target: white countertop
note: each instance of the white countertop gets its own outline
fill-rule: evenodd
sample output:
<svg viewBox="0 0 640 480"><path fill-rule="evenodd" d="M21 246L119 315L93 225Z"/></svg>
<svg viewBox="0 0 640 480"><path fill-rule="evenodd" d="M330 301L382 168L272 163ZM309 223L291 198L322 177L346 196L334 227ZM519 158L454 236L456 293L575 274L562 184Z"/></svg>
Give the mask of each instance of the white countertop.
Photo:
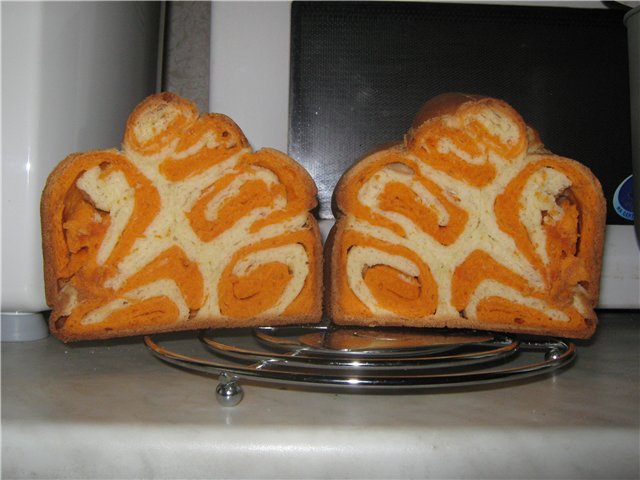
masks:
<svg viewBox="0 0 640 480"><path fill-rule="evenodd" d="M2 343L2 478L417 478L638 478L640 474L640 316L639 312L604 313L594 340L579 344L576 363L555 375L506 386L425 391L411 394L325 392L294 387L274 387L243 380L245 397L237 407L222 407L215 401L216 378L186 371L164 363L152 355L139 339L65 345L53 338L29 343Z"/></svg>

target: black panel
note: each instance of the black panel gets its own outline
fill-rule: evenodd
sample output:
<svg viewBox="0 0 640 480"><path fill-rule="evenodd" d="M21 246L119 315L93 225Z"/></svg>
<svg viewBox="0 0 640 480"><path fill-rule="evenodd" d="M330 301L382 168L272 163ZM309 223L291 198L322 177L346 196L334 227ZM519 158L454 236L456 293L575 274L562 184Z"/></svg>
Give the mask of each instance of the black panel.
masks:
<svg viewBox="0 0 640 480"><path fill-rule="evenodd" d="M331 218L330 201L332 191L339 177L352 162L380 144L401 139L420 106L431 97L449 91L483 94L507 100L539 132L544 143L554 153L576 159L588 165L601 180L609 204L608 223L631 223L618 216L610 205L615 188L631 173L630 123L627 42L622 10L452 4L381 2L293 2L292 7L291 58L291 80L289 153L307 168L318 184L321 218Z"/></svg>

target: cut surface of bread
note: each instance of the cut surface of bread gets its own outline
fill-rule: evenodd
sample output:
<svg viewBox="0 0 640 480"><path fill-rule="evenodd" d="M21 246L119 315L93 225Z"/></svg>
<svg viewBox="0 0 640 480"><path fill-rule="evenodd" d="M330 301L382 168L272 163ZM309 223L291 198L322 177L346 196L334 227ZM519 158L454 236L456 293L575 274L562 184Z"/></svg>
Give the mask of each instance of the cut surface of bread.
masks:
<svg viewBox="0 0 640 480"><path fill-rule="evenodd" d="M104 150L73 154L61 162L48 177L41 203L46 300L51 307L50 332L65 341L107 338L190 329L318 322L321 318L322 276L322 248L317 222L309 211L316 206L316 186L306 171L296 161L273 149L252 150L241 130L230 118L220 114L199 115L194 103L167 92L148 97L135 108L126 125L122 150Z"/></svg>
<svg viewBox="0 0 640 480"><path fill-rule="evenodd" d="M600 184L588 168L576 161L552 154L544 148L537 134L509 104L497 99L461 94L446 94L430 100L418 114L403 142L376 151L355 163L340 179L334 194L334 210L337 220L325 248L329 266L326 309L335 324L349 325L465 328L589 339L595 331L597 319L594 310L598 301L606 206Z"/></svg>

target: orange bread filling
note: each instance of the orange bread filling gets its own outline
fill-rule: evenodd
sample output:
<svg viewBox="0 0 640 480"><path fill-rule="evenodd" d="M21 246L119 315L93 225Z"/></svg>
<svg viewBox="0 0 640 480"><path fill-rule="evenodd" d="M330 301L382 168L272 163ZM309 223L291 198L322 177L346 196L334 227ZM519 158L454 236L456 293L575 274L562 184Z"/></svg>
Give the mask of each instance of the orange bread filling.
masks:
<svg viewBox="0 0 640 480"><path fill-rule="evenodd" d="M68 329L80 324L86 314L116 299L127 297L127 293L135 289L162 279L175 280L189 308L194 312L202 305L204 288L203 279L198 266L189 260L181 249L174 246L164 252L128 279L122 287L116 290L100 287L105 279L99 277L103 270L94 267L91 263L76 274L71 281L71 285L78 291L79 297L93 298L86 304L87 308L77 307L64 322ZM145 300L128 299L129 304L112 312L96 325L82 325L83 330L94 331L102 331L107 324L111 328L140 327L151 326L157 323L167 323L175 321L178 317L179 313L174 303L165 297L156 297Z"/></svg>
<svg viewBox="0 0 640 480"><path fill-rule="evenodd" d="M517 304L501 297L488 297L481 300L477 307L476 313L480 321L490 324L503 324L508 325L514 323L521 326L534 327L542 328L556 322L543 312L539 310L523 305ZM561 310L568 315L570 321L564 322L564 328L578 328L584 323L581 316L574 308L566 308Z"/></svg>
<svg viewBox="0 0 640 480"><path fill-rule="evenodd" d="M402 214L443 245L451 245L463 231L468 218L468 214L450 202L436 185L421 176L419 181L435 196L448 213L449 219L446 225L439 225L437 213L433 206L425 206L419 199L416 193L405 185L396 182L387 184L379 199L381 209Z"/></svg>
<svg viewBox="0 0 640 480"><path fill-rule="evenodd" d="M105 318L104 322L111 328L141 328L158 325L169 324L176 321L179 317L179 311L175 304L170 300L163 296L159 296L143 300L113 312L113 313Z"/></svg>
<svg viewBox="0 0 640 480"><path fill-rule="evenodd" d="M437 285L427 265L412 251L400 246L388 243L362 234L349 229L343 234L338 260L338 265L346 265L350 247L355 245L371 247L393 255L399 255L408 259L418 266L420 273L419 277L410 277L394 268L381 265L373 265L361 273L365 283L381 307L397 314L409 317L417 317L429 315L435 313L438 301ZM341 292L339 299L341 309L348 315L373 316L372 312L355 294L349 286L347 275L343 274L337 278Z"/></svg>
<svg viewBox="0 0 640 480"><path fill-rule="evenodd" d="M222 287L221 292L224 296L221 305L221 312L227 316L251 317L273 306L281 296L292 277L287 265L277 262L271 262L257 267L245 276L239 277L232 274L229 285Z"/></svg>
<svg viewBox="0 0 640 480"><path fill-rule="evenodd" d="M54 213L55 219L52 246L56 260L55 271L58 278L66 278L72 275L83 266L89 269L97 269L96 254L110 223L109 216L95 207L75 185L78 178L86 171L97 166L101 167L101 178L105 177L115 170L123 172L129 185L135 186L134 210L120 238L102 267L106 271L112 270L114 265L128 253L136 239L142 236L144 231L156 214L160 207L160 199L154 187L124 156L111 151L97 151L77 156L73 164L66 173L64 181L58 184L59 194L64 200L58 204Z"/></svg>
<svg viewBox="0 0 640 480"><path fill-rule="evenodd" d="M485 252L477 250L469 255L461 265L456 268L452 280L452 305L462 313L469 303L471 297L483 280L490 279L512 288L527 296L544 300L547 296L544 292L534 291L526 280L492 258ZM541 327L555 322L547 315L541 311L525 305L521 305L501 297L488 297L480 300L476 310L477 320L493 324L498 323L506 324L513 323L535 327ZM573 308L566 304L556 304L552 302L551 306L567 314L571 320L565 326L572 327L579 327L582 321L580 314Z"/></svg>
<svg viewBox="0 0 640 480"><path fill-rule="evenodd" d="M191 176L199 174L233 155L248 146L248 142L238 127L227 116L216 114L210 114L201 118L186 130L179 138L175 153L180 154L197 144L207 134L215 133L214 146L210 147L206 145L195 153L182 158L169 158L163 161L159 167L160 172L170 181L179 181Z"/></svg>
<svg viewBox="0 0 640 480"><path fill-rule="evenodd" d="M432 206L425 206L414 192L405 185L398 182L390 182L378 198L378 207L382 210L399 213L410 219L426 233L432 236L443 245L448 245L454 242L463 231L468 218L468 214L449 200L442 190L433 182L419 174L418 166L413 162L394 152L390 152L381 157L381 162L373 164L359 172L357 178L353 178L340 197L339 201L343 204L345 210L370 223L390 230L399 236L405 237L406 233L400 225L385 216L374 211L368 206L359 201L358 194L363 185L385 167L398 165L411 171L414 179L423 185L443 206L449 215L449 219L446 225L439 225L437 214Z"/></svg>
<svg viewBox="0 0 640 480"><path fill-rule="evenodd" d="M269 188L264 181L253 180L243 184L238 190L236 194L226 199L219 208L217 217L213 220L207 220L206 213L209 202L224 188L236 178L238 174L231 174L222 178L213 188L202 196L187 215L190 221L191 226L201 240L209 242L231 227L240 219L254 209L261 207L269 207L273 205L274 197L273 188Z"/></svg>
<svg viewBox="0 0 640 480"><path fill-rule="evenodd" d="M96 253L110 224L110 217L99 211L84 197L82 192L74 185L69 191L64 200L63 218L64 222L62 226L66 247L62 246L68 251L68 262L66 266L58 270L58 274L62 277L69 277L91 261L95 262ZM99 221L95 221L98 214Z"/></svg>
<svg viewBox="0 0 640 480"><path fill-rule="evenodd" d="M147 327L173 323L178 318L179 312L175 304L167 298L159 296L143 300L133 300L127 305L106 316L101 322L93 324L84 324L79 326L83 318L91 312L96 310L110 300L110 298L99 299L88 301L79 306L67 317L60 317L57 323L59 328L63 327L67 329L80 328L87 334L97 334L114 330L138 329L145 331Z"/></svg>
<svg viewBox="0 0 640 480"><path fill-rule="evenodd" d="M526 295L530 295L533 293L531 288L526 280L508 268L496 261L486 252L479 250L475 250L455 269L452 279L452 304L456 310L461 311L465 309L469 302L470 298L476 290L479 284L486 279L490 279L509 286Z"/></svg>
<svg viewBox="0 0 640 480"><path fill-rule="evenodd" d="M455 144L456 148L468 155L474 157L484 155L472 137L459 130L447 127L440 122L435 121L426 123L409 136L407 145L410 151L419 157L427 164L438 170L445 172L452 177L478 187L486 186L496 177L495 167L487 161L480 164L469 163L454 153L442 153L437 149L440 138L445 137Z"/></svg>
<svg viewBox="0 0 640 480"><path fill-rule="evenodd" d="M343 205L345 211L353 212L354 216L364 219L374 225L382 227L391 230L397 235L404 237L407 234L401 226L384 216L377 213L373 212L371 208L361 203L358 198L358 194L363 185L379 170L390 164L400 163L404 165L404 160L402 156L394 152L389 152L384 155L379 163L373 164L360 171L357 177L351 179L345 187L344 191L339 192L338 202Z"/></svg>
<svg viewBox="0 0 640 480"><path fill-rule="evenodd" d="M218 287L220 310L223 315L236 316L243 318L251 317L273 306L279 298L292 277L289 267L283 263L275 261L262 264L255 267L247 275L239 276L232 272L238 261L250 253L270 248L293 244L301 244L311 259L316 254L314 246L315 238L313 232L308 230L284 234L277 237L270 238L238 250L226 267L222 274ZM306 276L303 287L296 297L284 311L285 315L301 315L307 312L320 301L317 297L318 287L315 276L310 274Z"/></svg>
<svg viewBox="0 0 640 480"><path fill-rule="evenodd" d="M499 228L510 235L514 240L518 248L538 271L543 274L548 288L554 298L568 301L572 291L571 287L589 279L586 269L594 260L591 248L581 249L579 244L593 242L596 234L595 220L589 215L581 214L586 205L597 205L597 198L589 180L582 170L568 165L557 157L549 156L527 166L507 186L502 194L497 197L495 204L496 218ZM519 205L514 206L514 199L518 199L528 179L538 170L545 167L554 168L568 177L572 183L568 192L564 192L557 201L563 212L561 218L554 223L542 225L548 237L546 247L551 261L545 266L536 252L526 229L519 219ZM590 286L585 284L588 291Z"/></svg>
<svg viewBox="0 0 640 480"><path fill-rule="evenodd" d="M381 307L387 310L393 311L401 315L412 316L416 316L416 308L421 309L416 305L419 301L421 294L421 286L419 280L414 277L409 277L396 269L385 265L376 265L367 269L364 274L364 282L372 293Z"/></svg>
<svg viewBox="0 0 640 480"><path fill-rule="evenodd" d="M425 122L412 131L407 139L407 148L427 164L475 187L484 187L495 179L496 173L495 168L487 159L489 151L494 152L507 161L514 159L525 150L527 143L526 127L517 114L500 102L488 98L475 103L471 103L460 108L453 116L456 126L450 126L447 122L448 116L438 117ZM505 118L518 130L516 135L506 141L490 131L478 118L486 115ZM439 145L444 138L453 145L463 156L453 151L442 152ZM483 163L472 163L465 160L464 156L475 158L484 158ZM487 114L487 107L491 108Z"/></svg>
<svg viewBox="0 0 640 480"><path fill-rule="evenodd" d="M257 208L264 207L272 207L272 211L265 216L254 221L249 232L254 233L269 225L281 222L312 207L312 201L306 193L301 182L297 181L297 172L283 161L280 153L265 149L258 152L249 154L243 156L233 173L224 176L200 197L187 216L194 231L204 241L210 241L232 226L246 214ZM278 182L270 185L259 179L249 181L241 185L235 194L225 199L219 208L217 218L209 221L205 215L210 201L241 174L254 171L254 167L264 168L275 174ZM274 209L277 197L285 201L284 208Z"/></svg>
<svg viewBox="0 0 640 480"><path fill-rule="evenodd" d="M266 226L280 222L313 208L315 204L315 197L308 194L299 178L299 173L290 165L284 161L285 156L280 152L269 149L263 149L244 157L242 161L249 165L265 168L275 173L279 181L272 189L272 196L281 195L287 200L284 208L273 211L265 217L254 222L250 230L253 234Z"/></svg>
<svg viewBox="0 0 640 480"><path fill-rule="evenodd" d="M174 279L180 290L186 303L191 310L196 310L202 306L204 291L204 281L198 265L190 260L179 247L173 246L165 251L127 280L117 293L125 293L135 288L149 284L160 279Z"/></svg>

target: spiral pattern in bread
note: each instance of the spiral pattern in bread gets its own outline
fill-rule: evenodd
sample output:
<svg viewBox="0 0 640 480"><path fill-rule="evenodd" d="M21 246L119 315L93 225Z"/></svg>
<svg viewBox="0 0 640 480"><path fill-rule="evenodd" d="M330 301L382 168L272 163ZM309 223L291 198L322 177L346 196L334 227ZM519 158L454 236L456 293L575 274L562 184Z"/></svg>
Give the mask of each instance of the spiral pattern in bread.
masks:
<svg viewBox="0 0 640 480"><path fill-rule="evenodd" d="M536 133L510 105L498 99L459 94L445 94L425 104L402 143L380 149L362 159L343 175L334 193L337 222L330 236L327 250L330 261L328 308L334 323L350 325L454 327L587 338L595 331L604 231L605 203L599 182L583 164L547 152Z"/></svg>
<svg viewBox="0 0 640 480"><path fill-rule="evenodd" d="M316 204L316 186L305 170L291 158L271 148L253 152L238 125L222 114L199 115L194 103L167 92L146 98L132 113L126 125L122 151L104 150L70 155L50 175L41 200L46 297L53 309L50 319L51 332L65 341L201 328L313 322L321 319L321 245L317 223L309 212Z"/></svg>

